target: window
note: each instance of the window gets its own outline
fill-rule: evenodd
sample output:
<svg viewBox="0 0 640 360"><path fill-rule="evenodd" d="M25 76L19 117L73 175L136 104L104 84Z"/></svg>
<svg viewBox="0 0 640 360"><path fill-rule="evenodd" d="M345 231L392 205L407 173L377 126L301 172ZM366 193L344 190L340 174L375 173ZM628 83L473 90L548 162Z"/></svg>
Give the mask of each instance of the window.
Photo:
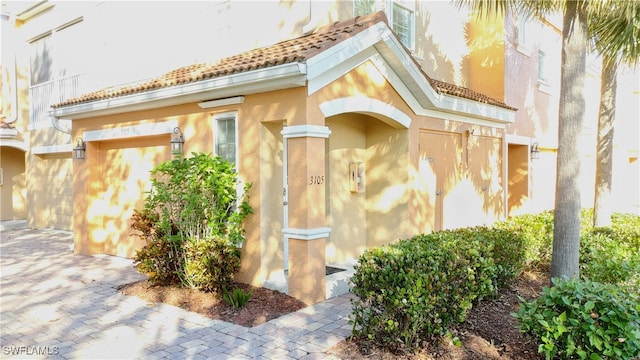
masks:
<svg viewBox="0 0 640 360"><path fill-rule="evenodd" d="M82 23L82 19L77 19L73 21L41 35L30 41L31 51L30 64L31 86L73 75L81 74L82 58L77 55L83 53L77 50L83 44Z"/></svg>
<svg viewBox="0 0 640 360"><path fill-rule="evenodd" d="M538 82L547 84L549 79L548 74L548 70L546 54L544 51L540 50L539 52L538 50Z"/></svg>
<svg viewBox="0 0 640 360"><path fill-rule="evenodd" d="M237 117L235 113L228 113L226 114L222 114L214 117L215 128L214 141L215 154L228 161L236 165L237 147L237 133L236 129Z"/></svg>
<svg viewBox="0 0 640 360"><path fill-rule="evenodd" d="M82 47L86 45L86 34L83 34L83 20L79 18L40 35L30 40L30 86L29 91L31 100L30 123L32 128L44 128L52 126L47 113L51 104L60 102L78 96L83 92L82 83L83 70L87 59L81 55L87 55L86 51L82 51Z"/></svg>
<svg viewBox="0 0 640 360"><path fill-rule="evenodd" d="M411 49L413 48L414 18L414 12L407 8L394 2L393 7L393 12L391 21L393 29L403 44L407 47Z"/></svg>
<svg viewBox="0 0 640 360"><path fill-rule="evenodd" d="M415 20L415 1L407 0L354 0L354 16L362 16L370 14L380 10L384 10L389 21L390 25L402 43L411 50L414 46Z"/></svg>
<svg viewBox="0 0 640 360"><path fill-rule="evenodd" d="M531 55L531 48L532 36L531 26L529 22L526 18L522 17L517 20L516 29L516 49L523 54L529 56Z"/></svg>
<svg viewBox="0 0 640 360"><path fill-rule="evenodd" d="M354 0L354 16L364 16L373 13L377 11L375 4L375 0Z"/></svg>

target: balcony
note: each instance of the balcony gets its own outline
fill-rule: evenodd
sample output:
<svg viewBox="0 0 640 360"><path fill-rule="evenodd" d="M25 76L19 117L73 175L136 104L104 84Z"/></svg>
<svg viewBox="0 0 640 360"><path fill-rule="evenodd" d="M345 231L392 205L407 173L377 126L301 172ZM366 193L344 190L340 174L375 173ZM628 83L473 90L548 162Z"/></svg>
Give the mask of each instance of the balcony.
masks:
<svg viewBox="0 0 640 360"><path fill-rule="evenodd" d="M84 74L78 74L38 84L30 87L29 91L31 108L30 115L30 128L34 129L53 127L48 113L51 105L62 102L62 101L80 96L82 93L86 92L86 86L82 86Z"/></svg>

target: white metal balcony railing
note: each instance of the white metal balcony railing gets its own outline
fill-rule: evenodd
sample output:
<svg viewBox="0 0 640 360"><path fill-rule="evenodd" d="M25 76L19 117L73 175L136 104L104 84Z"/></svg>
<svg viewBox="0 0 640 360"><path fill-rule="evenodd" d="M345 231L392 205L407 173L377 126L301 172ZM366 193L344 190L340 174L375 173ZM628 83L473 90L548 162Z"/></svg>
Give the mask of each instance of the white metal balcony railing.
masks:
<svg viewBox="0 0 640 360"><path fill-rule="evenodd" d="M84 74L78 74L46 82L30 87L29 91L30 95L30 122L31 128L43 128L52 126L48 113L51 105L79 96L85 91L80 85Z"/></svg>

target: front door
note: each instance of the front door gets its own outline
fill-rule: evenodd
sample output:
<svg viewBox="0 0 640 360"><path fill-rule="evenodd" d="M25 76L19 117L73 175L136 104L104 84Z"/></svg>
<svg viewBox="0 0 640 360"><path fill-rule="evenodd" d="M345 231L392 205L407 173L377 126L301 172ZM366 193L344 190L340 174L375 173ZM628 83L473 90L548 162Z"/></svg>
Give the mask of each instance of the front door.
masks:
<svg viewBox="0 0 640 360"><path fill-rule="evenodd" d="M462 149L462 139L460 133L421 131L419 140L420 156L420 170L425 183L428 200L427 205L433 207L426 212L433 215L427 218L427 222L433 222L425 225L436 231L448 228L448 224L456 215L456 209L452 201L447 201L447 197L458 184L461 177Z"/></svg>

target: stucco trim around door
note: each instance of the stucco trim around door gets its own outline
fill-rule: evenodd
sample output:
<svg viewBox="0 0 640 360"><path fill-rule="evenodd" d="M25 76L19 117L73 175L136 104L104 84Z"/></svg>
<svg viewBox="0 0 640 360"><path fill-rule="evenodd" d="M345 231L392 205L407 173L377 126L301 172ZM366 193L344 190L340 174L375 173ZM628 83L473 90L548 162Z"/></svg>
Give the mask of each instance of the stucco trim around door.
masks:
<svg viewBox="0 0 640 360"><path fill-rule="evenodd" d="M331 131L327 126L305 124L305 125L288 126L284 127L281 133L285 139L289 138L302 137L308 137L327 138L331 135Z"/></svg>
<svg viewBox="0 0 640 360"><path fill-rule="evenodd" d="M324 238L328 237L332 229L328 227L322 227L320 228L307 229L287 228L283 229L283 233L286 237L290 237L302 240L312 240L317 239Z"/></svg>
<svg viewBox="0 0 640 360"><path fill-rule="evenodd" d="M363 96L352 97L340 98L324 102L318 106L326 117L332 116L345 113L364 113L380 120L395 128L409 128L413 119L394 106L376 99Z"/></svg>
<svg viewBox="0 0 640 360"><path fill-rule="evenodd" d="M115 128L85 131L82 136L85 142L105 140L109 140L122 139L134 137L149 136L168 134L172 132L174 128L178 126L178 120L170 120L165 122L149 123L119 127Z"/></svg>

